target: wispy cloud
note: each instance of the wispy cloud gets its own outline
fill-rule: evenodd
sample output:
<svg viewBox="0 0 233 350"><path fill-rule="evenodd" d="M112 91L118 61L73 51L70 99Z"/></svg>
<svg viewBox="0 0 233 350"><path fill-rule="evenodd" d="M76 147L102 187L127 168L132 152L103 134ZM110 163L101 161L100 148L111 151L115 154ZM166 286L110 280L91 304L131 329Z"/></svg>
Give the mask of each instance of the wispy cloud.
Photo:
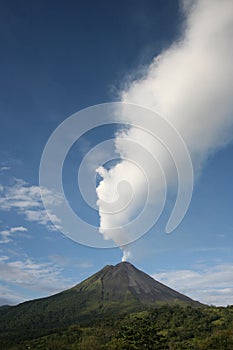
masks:
<svg viewBox="0 0 233 350"><path fill-rule="evenodd" d="M15 180L12 186L6 186L0 185L0 190L1 194L0 203L1 210L6 211L14 210L19 214L23 215L27 221L36 222L40 224L45 226L50 230L54 231L59 229L60 220L56 216L51 213L48 213L53 216L53 222L57 223L56 227L52 224L47 213L44 208L41 199L41 187L34 185L30 186L29 184L21 179L15 179ZM46 196L47 200L52 203L60 204L60 199L58 195L46 189L43 189L43 195Z"/></svg>
<svg viewBox="0 0 233 350"><path fill-rule="evenodd" d="M0 285L0 306L3 305L8 305L16 304L20 303L23 299L23 296L18 293L16 293L10 289L10 288L6 286Z"/></svg>
<svg viewBox="0 0 233 350"><path fill-rule="evenodd" d="M3 166L1 167L0 168L0 174L4 174L3 173L10 170L12 168L8 166Z"/></svg>
<svg viewBox="0 0 233 350"><path fill-rule="evenodd" d="M51 263L38 263L33 260L28 258L23 260L19 260L11 261L6 257L4 259L0 259L0 278L2 285L6 285L7 290L13 291L10 293L16 297L12 298L12 302L17 299L17 301L22 301L28 298L14 291L18 288L26 288L28 294L33 292L40 296L44 296L52 294L58 292L67 288L71 286L71 282L67 279L62 276L63 269ZM5 295L2 290L3 286L1 286L0 291L1 297L5 298Z"/></svg>
<svg viewBox="0 0 233 350"><path fill-rule="evenodd" d="M152 275L155 279L169 286L174 289L206 304L223 305L233 304L233 265L228 264L216 265L212 267L203 267L202 270L177 270L159 273Z"/></svg>
<svg viewBox="0 0 233 350"><path fill-rule="evenodd" d="M18 227L14 227L10 228L0 231L0 238L1 236L0 244L3 243L8 243L12 241L12 237L14 233L22 232L26 232L28 231L26 227L20 226L16 226Z"/></svg>

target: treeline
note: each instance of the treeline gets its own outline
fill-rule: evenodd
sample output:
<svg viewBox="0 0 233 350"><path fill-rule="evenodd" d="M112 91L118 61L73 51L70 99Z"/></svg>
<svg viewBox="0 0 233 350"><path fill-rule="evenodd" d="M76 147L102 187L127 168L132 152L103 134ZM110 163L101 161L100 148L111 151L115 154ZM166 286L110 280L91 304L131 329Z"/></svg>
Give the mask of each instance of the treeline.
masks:
<svg viewBox="0 0 233 350"><path fill-rule="evenodd" d="M93 321L89 324L74 325L64 328L50 330L50 334L40 336L35 338L34 333L29 330L14 329L14 332L10 332L0 335L0 349L9 350L36 349L45 350L127 350L156 349L179 350L186 349L205 350L209 349L214 350L233 350L233 305L225 308L217 307L196 308L189 306L163 306L155 309L127 315L120 318L108 317L102 320ZM24 334L24 338L20 337L20 330Z"/></svg>

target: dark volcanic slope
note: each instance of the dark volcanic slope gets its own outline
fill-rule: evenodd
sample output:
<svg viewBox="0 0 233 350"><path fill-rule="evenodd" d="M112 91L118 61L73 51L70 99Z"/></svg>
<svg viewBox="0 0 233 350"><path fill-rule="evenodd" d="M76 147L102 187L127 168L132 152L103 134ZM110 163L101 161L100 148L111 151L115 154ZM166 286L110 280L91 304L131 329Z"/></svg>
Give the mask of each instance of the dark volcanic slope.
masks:
<svg viewBox="0 0 233 350"><path fill-rule="evenodd" d="M101 294L103 301L111 300L112 301L124 301L127 294L129 296L143 304L151 304L165 302L165 303L174 302L179 302L193 304L197 302L184 295L160 283L145 273L136 268L131 264L127 262L123 262L114 266L110 265L107 266L80 284L73 288L78 291L86 290L94 284L100 282L101 282Z"/></svg>
<svg viewBox="0 0 233 350"><path fill-rule="evenodd" d="M201 304L175 291L156 281L152 278L129 263L125 262L112 266L107 266L89 278L74 287L63 292L49 297L30 301L8 308L2 309L0 313L0 327L2 334L9 332L21 337L26 334L28 329L38 335L55 328L70 325L76 323L90 323L98 319L108 315L113 316L128 312L132 312L142 310L150 306L154 306L178 302L195 306L201 306Z"/></svg>

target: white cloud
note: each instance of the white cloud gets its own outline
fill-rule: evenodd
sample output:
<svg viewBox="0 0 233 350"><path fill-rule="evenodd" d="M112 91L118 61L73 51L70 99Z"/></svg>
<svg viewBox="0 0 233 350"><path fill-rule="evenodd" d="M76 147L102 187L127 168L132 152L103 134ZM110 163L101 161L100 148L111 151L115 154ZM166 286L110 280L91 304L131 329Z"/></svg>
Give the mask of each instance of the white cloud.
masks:
<svg viewBox="0 0 233 350"><path fill-rule="evenodd" d="M0 239L0 244L3 244L8 243L12 241L10 237L10 231L8 230L2 230L1 232L0 230L1 241Z"/></svg>
<svg viewBox="0 0 233 350"><path fill-rule="evenodd" d="M16 226L18 227L12 227L10 230L11 233L18 232L27 232L28 231L26 227L20 226Z"/></svg>
<svg viewBox="0 0 233 350"><path fill-rule="evenodd" d="M0 168L0 174L2 174L6 171L8 171L12 168L7 166L3 166L1 167Z"/></svg>
<svg viewBox="0 0 233 350"><path fill-rule="evenodd" d="M36 222L47 227L50 230L59 230L60 219L51 213L50 214L53 218L53 222L57 223L56 227L52 224L46 211L43 206L41 199L41 188L35 185L31 186L27 183L21 179L15 179L14 185L10 186L1 186L2 195L0 199L0 204L1 210L6 211L15 210L19 214L24 215L26 220L32 222ZM60 203L60 199L58 195L46 189L43 189L43 193L46 197L48 201L52 203L58 204Z"/></svg>
<svg viewBox="0 0 233 350"><path fill-rule="evenodd" d="M9 259L8 258L7 256L0 256L0 261L4 261Z"/></svg>
<svg viewBox="0 0 233 350"><path fill-rule="evenodd" d="M193 6L187 12L186 29L182 39L174 44L155 59L148 68L145 76L138 80L132 81L122 93L122 100L127 102L134 103L150 108L163 114L173 123L186 141L193 158L198 164L207 156L209 152L227 143L232 136L232 121L233 102L231 96L233 85L233 68L232 64L233 54L233 48L231 44L233 29L233 2L228 0L198 0L193 2Z"/></svg>
<svg viewBox="0 0 233 350"><path fill-rule="evenodd" d="M20 303L23 299L23 296L18 293L16 293L10 289L10 288L6 286L0 285L0 306L3 305L12 305Z"/></svg>
<svg viewBox="0 0 233 350"><path fill-rule="evenodd" d="M156 57L146 69L143 77L129 82L121 94L121 101L143 106L160 113L178 130L188 146L197 176L203 163L210 153L225 145L232 140L233 112L233 101L232 97L233 85L233 47L232 43L233 25L233 1L225 0L202 0L182 2L186 18L186 24L182 37L169 48ZM167 177L168 186L172 186L176 179L176 173L172 167L168 154L159 142L155 143L149 135L141 130L131 126L127 131L123 131L116 136L116 149L123 160L108 171L100 168L99 172L103 179L97 190L100 219L100 231L106 238L110 238L120 245L124 244L124 233L121 229L113 231L112 227L121 227L129 221L142 203L142 194L144 190L145 184L137 169L133 169L133 165L124 159L132 159L138 164L143 164L144 157L137 149L125 141L133 140L149 150L159 159ZM151 208L152 212L162 200L160 194L163 188L163 183L149 161L145 161L142 169L147 169L147 179L155 193L156 201ZM121 209L131 198L131 193L126 191L119 194L116 190L118 185L123 179L132 185L135 200L132 206L127 206L125 210L118 211L116 215L109 215L108 213L114 199ZM122 122L134 123L135 113L131 113L123 113ZM154 121L152 121L149 130L154 130ZM186 168L182 173L186 176Z"/></svg>
<svg viewBox="0 0 233 350"><path fill-rule="evenodd" d="M62 269L50 263L38 263L31 259L26 259L22 260L10 261L6 256L5 259L0 260L0 279L3 284L7 286L6 288L14 293L15 297L17 296L17 301L22 301L27 299L30 293L37 293L38 297L49 295L58 292L67 288L70 286L70 281L62 277ZM27 292L27 296L23 296L16 292L18 287L21 288L26 288ZM5 296L0 286L0 293L1 297L5 297Z"/></svg>
<svg viewBox="0 0 233 350"><path fill-rule="evenodd" d="M211 267L206 267L201 270L177 270L159 273L153 275L154 278L164 284L203 303L216 305L217 306L224 306L228 305L233 304L233 266L228 264L223 265L218 265Z"/></svg>
<svg viewBox="0 0 233 350"><path fill-rule="evenodd" d="M12 236L13 236L12 234L19 232L26 232L28 231L27 228L26 228L22 226L17 226L19 227L14 227L10 228L0 231L0 235L2 239L1 241L0 239L0 243L8 243L12 241Z"/></svg>

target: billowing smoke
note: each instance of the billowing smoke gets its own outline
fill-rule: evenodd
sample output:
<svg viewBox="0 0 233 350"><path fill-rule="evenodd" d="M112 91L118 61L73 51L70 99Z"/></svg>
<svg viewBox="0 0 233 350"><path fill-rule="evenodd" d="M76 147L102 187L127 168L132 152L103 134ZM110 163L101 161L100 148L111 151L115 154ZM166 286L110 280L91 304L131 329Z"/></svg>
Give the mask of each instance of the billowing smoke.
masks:
<svg viewBox="0 0 233 350"><path fill-rule="evenodd" d="M181 38L152 61L143 77L128 83L126 88L121 93L121 101L141 105L158 112L165 116L181 134L190 152L196 174L200 171L202 164L210 154L231 141L232 137L233 115L233 100L232 96L233 86L233 47L232 43L233 33L233 0L199 0L183 2L186 19L184 32ZM174 180L171 160L159 143L155 144L148 135L144 135L142 130L132 127L121 131L116 135L115 142L116 152L122 160L108 170L102 167L96 170L101 175L102 179L97 189L98 202L100 217L100 231L106 239L112 239L124 252L123 260L130 259L130 246L125 244L125 235L131 235L133 242L134 234L132 230L128 232L125 226L137 214L145 195L147 181L152 182L155 201L150 203L152 211L163 198L164 183L151 163L138 148L133 146L133 142L140 143L158 158L166 174L170 174L167 180L171 185ZM129 113L123 113L125 123L134 121L134 116ZM134 164L143 164L146 168L146 181L140 168ZM109 213L109 205L113 210L113 214ZM134 162L127 161L132 158Z"/></svg>

